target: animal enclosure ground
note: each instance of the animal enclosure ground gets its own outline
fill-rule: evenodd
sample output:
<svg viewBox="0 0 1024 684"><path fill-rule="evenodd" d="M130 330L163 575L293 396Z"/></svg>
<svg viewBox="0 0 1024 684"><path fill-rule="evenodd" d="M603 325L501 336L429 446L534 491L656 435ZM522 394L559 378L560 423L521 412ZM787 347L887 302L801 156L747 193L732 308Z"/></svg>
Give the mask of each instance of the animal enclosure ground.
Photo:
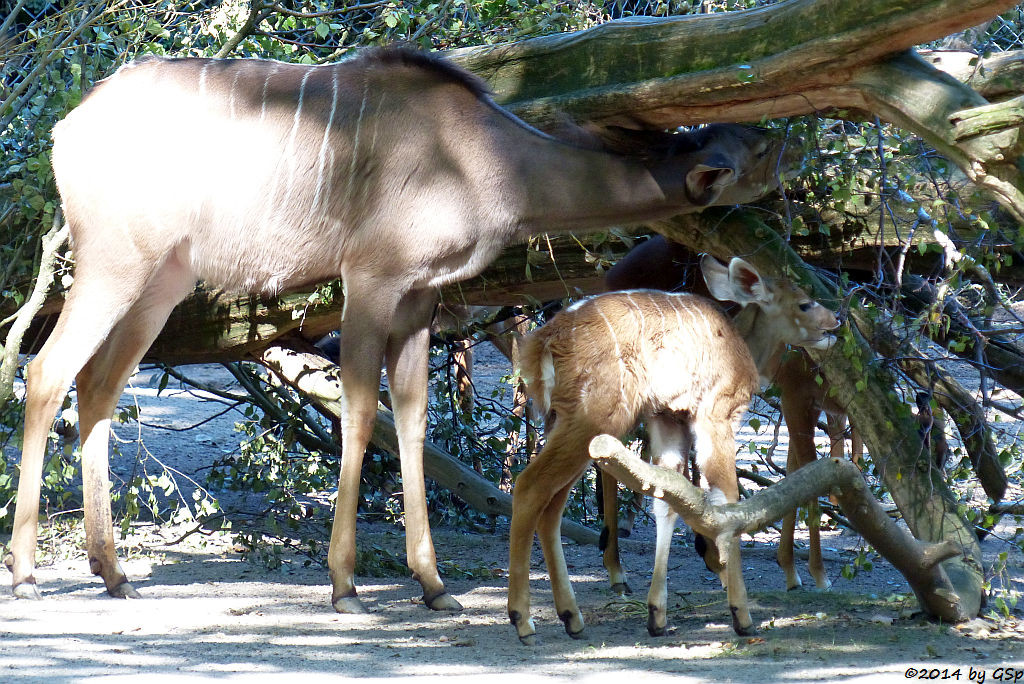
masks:
<svg viewBox="0 0 1024 684"><path fill-rule="evenodd" d="M730 628L724 592L693 552L687 537L677 532L670 567L670 633L658 639L647 636L644 599L654 548L653 524L642 524L623 545L623 559L635 592L630 602L612 596L597 548L566 544L567 561L587 625L587 640L573 641L556 618L539 547L533 552L531 592L541 644L531 649L520 645L506 615L507 521L500 521L496 533L484 536L435 527L435 542L450 591L466 606L462 614L435 614L418 603L419 585L409 577L358 577L360 593L371 612L365 616L333 613L326 570L291 557L279 571L242 560L227 535L194 535L172 544L189 526L137 526L122 550L126 571L145 598L134 602L108 598L81 552L43 548L44 562L37 574L46 600L26 603L0 591L0 681L78 681L100 677L108 681L192 681L217 678L277 681L298 674L313 681L346 677L382 680L415 676L478 681L642 681L784 682L902 680L909 667L924 672L961 669L964 682L971 668L992 680L998 667L1024 667L1024 622L1019 611L1006 620L981 619L959 627L935 624L911 614L916 605L900 575L883 559L874 559L874 569L848 581L840 576L841 565L851 562L859 542L855 534L830 531L822 539L833 592L784 591L784 577L773 559L778 536L768 531L743 544L744 571L758 637L738 639ZM225 416L190 432L145 431L144 444L163 461L191 475L210 463L214 452L231 451L233 417ZM144 421L184 427L220 409L173 392L156 399L145 387L138 394ZM400 559L405 553L401 530L391 526L359 524L359 548L379 547ZM1013 532L1005 526L983 543L988 563L1013 547L1000 540ZM1006 586L1020 590L1024 572L1020 553L1012 553ZM806 585L810 585L803 560L798 564ZM119 428L123 439L138 428Z"/></svg>
<svg viewBox="0 0 1024 684"><path fill-rule="evenodd" d="M729 625L723 593L685 544L678 543L672 563L669 636L653 639L645 634L645 606L611 597L596 549L568 545L567 557L587 623L588 639L570 640L555 617L539 551L534 554L532 593L542 643L534 648L521 647L505 615L505 582L500 571L486 578L485 568L505 568L507 545L503 535L472 535L439 529L435 538L442 557L457 567L476 570L478 577L445 580L466 609L460 614L433 613L418 602L419 586L409 578L359 578L360 593L372 612L366 615L339 615L331 611L326 571L294 562L275 572L241 560L225 537L213 538L201 549L196 537L171 547L154 546L125 563L144 599L135 601L109 599L81 556L43 567L38 573L47 599L38 603L0 597L0 681L68 681L101 676L123 681L145 676L146 681L217 679L230 675L269 680L299 673L313 678L434 676L521 681L618 680L655 681L669 675L685 680L809 682L900 677L909 668L973 668L992 672L1000 666L1024 666L1024 622L980 620L958 629L907 615L913 600L889 600L890 593L905 590L902 580L883 562L852 581L839 579L833 592L782 591L782 574L773 564L771 544L744 549L744 563L758 638L736 638ZM654 542L626 541L625 560L638 589L643 585ZM362 544L375 543L399 555L404 547L401 533L378 526L360 530Z"/></svg>

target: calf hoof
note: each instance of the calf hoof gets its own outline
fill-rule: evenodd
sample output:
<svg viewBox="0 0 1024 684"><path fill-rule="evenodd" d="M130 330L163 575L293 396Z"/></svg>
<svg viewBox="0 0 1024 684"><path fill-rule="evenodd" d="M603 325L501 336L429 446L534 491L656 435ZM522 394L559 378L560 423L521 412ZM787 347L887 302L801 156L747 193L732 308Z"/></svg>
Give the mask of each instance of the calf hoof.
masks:
<svg viewBox="0 0 1024 684"><path fill-rule="evenodd" d="M738 610L734 607L730 607L734 632L740 636L753 636L757 634L757 630L752 622L745 626L741 625L737 615Z"/></svg>
<svg viewBox="0 0 1024 684"><path fill-rule="evenodd" d="M756 627L752 624L746 627L742 627L737 624L734 624L734 630L737 635L746 637L758 635L758 631Z"/></svg>
<svg viewBox="0 0 1024 684"><path fill-rule="evenodd" d="M12 586L12 592L15 597L20 599L37 600L41 600L42 597L35 582L23 582Z"/></svg>
<svg viewBox="0 0 1024 684"><path fill-rule="evenodd" d="M630 595L633 593L631 588L627 582L619 582L611 585L611 591L615 594L621 597Z"/></svg>
<svg viewBox="0 0 1024 684"><path fill-rule="evenodd" d="M522 614L518 611L514 610L509 610L509 618L511 623L517 631L517 635L521 643L526 646L535 646L538 642L534 625L532 619L528 618L524 619Z"/></svg>
<svg viewBox="0 0 1024 684"><path fill-rule="evenodd" d="M332 599L332 605L336 612L344 614L364 614L368 612L356 595L339 597Z"/></svg>
<svg viewBox="0 0 1024 684"><path fill-rule="evenodd" d="M463 606L456 599L446 592L443 592L429 599L424 595L424 602L430 609L438 611L458 612L463 610Z"/></svg>
<svg viewBox="0 0 1024 684"><path fill-rule="evenodd" d="M584 639L584 625L581 614L577 611L568 611L568 610L559 615L559 619L563 622L566 633L573 639Z"/></svg>
<svg viewBox="0 0 1024 684"><path fill-rule="evenodd" d="M126 581L119 584L113 588L108 590L108 594L114 598L127 599L138 599L142 597L138 592L129 582Z"/></svg>
<svg viewBox="0 0 1024 684"><path fill-rule="evenodd" d="M667 635L667 622L663 613L653 606L648 605L648 612L647 631L651 637L661 637Z"/></svg>

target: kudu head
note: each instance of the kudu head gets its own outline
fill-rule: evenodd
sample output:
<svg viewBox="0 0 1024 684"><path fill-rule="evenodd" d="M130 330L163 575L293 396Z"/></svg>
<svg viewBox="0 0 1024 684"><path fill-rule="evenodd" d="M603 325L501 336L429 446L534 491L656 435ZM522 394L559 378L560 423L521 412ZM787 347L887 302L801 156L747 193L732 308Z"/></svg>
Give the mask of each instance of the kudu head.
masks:
<svg viewBox="0 0 1024 684"><path fill-rule="evenodd" d="M682 174L685 178L685 200L695 207L738 204L752 202L773 191L779 186L780 178L795 170L799 160L799 145L780 138L777 133L766 129L736 124L711 124L697 128L673 132L647 131L613 127L593 131L606 148L621 154L639 155L662 174Z"/></svg>
<svg viewBox="0 0 1024 684"><path fill-rule="evenodd" d="M814 300L787 279L763 277L752 265L737 256L726 266L710 255L705 255L701 262L702 272L710 293L719 300L736 302L744 306L755 305L764 314L750 325L771 328L754 330L761 338L770 338L776 343L820 350L827 350L837 341L831 331L838 327L839 322L834 313ZM744 323L737 320L738 326L750 343Z"/></svg>

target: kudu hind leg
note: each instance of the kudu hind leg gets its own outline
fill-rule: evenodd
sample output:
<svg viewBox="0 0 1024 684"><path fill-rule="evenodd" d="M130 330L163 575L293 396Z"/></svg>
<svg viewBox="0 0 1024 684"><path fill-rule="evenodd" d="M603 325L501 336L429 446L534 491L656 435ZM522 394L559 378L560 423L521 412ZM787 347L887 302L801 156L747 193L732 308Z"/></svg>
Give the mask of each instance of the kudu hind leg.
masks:
<svg viewBox="0 0 1024 684"><path fill-rule="evenodd" d="M408 294L399 305L387 347L386 356L389 388L395 414L401 464L405 520L407 560L414 577L422 585L424 602L430 609L456 611L462 610L461 604L447 592L438 572L435 551L430 533L423 467L423 453L426 425L429 341L429 328L436 297L432 291L415 291Z"/></svg>
<svg viewBox="0 0 1024 684"><path fill-rule="evenodd" d="M151 269L144 264L121 264L118 270L120 277L117 282L110 281L103 265L91 270L84 266L84 258L81 254L76 278L53 331L26 371L27 391L24 439L9 564L12 574L12 588L15 595L24 598L39 598L34 571L42 471L48 436L55 415L73 379L101 345L110 331L140 296Z"/></svg>
<svg viewBox="0 0 1024 684"><path fill-rule="evenodd" d="M562 514L576 481L575 477L571 482L557 491L541 514L537 524L537 533L551 585L551 591L555 600L555 613L565 627L565 633L575 639L583 638L583 617L569 578L569 570L565 562L565 554L562 548Z"/></svg>
<svg viewBox="0 0 1024 684"><path fill-rule="evenodd" d="M130 310L113 328L106 340L79 373L76 379L82 446L83 480L86 538L91 571L102 577L109 594L116 598L137 598L138 594L129 582L117 559L111 512L109 468L109 437L111 417L131 373L161 330L173 307L193 288L195 277L174 259L165 263L146 286L142 295Z"/></svg>

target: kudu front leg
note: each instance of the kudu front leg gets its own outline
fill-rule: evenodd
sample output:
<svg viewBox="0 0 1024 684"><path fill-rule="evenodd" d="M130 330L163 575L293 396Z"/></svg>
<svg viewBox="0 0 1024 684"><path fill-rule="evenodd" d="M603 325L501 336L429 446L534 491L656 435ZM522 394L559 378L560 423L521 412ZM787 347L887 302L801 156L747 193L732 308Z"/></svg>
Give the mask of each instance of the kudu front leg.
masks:
<svg viewBox="0 0 1024 684"><path fill-rule="evenodd" d="M401 464L406 534L407 561L413 576L422 586L424 603L433 610L460 611L463 607L445 588L438 571L435 551L430 533L422 457L426 426L429 340L429 326L435 303L434 293L417 291L410 294L400 303L386 353L389 387L395 414Z"/></svg>
<svg viewBox="0 0 1024 684"><path fill-rule="evenodd" d="M354 280L345 280L345 303L339 341L339 362L342 384L343 414L341 418L342 452L337 499L328 554L329 575L332 585L332 605L338 613L365 613L366 609L358 599L354 579L356 556L356 529L362 461L376 418L381 369L388 333L395 307L393 302L377 303L371 293L388 291L383 285L358 287Z"/></svg>

